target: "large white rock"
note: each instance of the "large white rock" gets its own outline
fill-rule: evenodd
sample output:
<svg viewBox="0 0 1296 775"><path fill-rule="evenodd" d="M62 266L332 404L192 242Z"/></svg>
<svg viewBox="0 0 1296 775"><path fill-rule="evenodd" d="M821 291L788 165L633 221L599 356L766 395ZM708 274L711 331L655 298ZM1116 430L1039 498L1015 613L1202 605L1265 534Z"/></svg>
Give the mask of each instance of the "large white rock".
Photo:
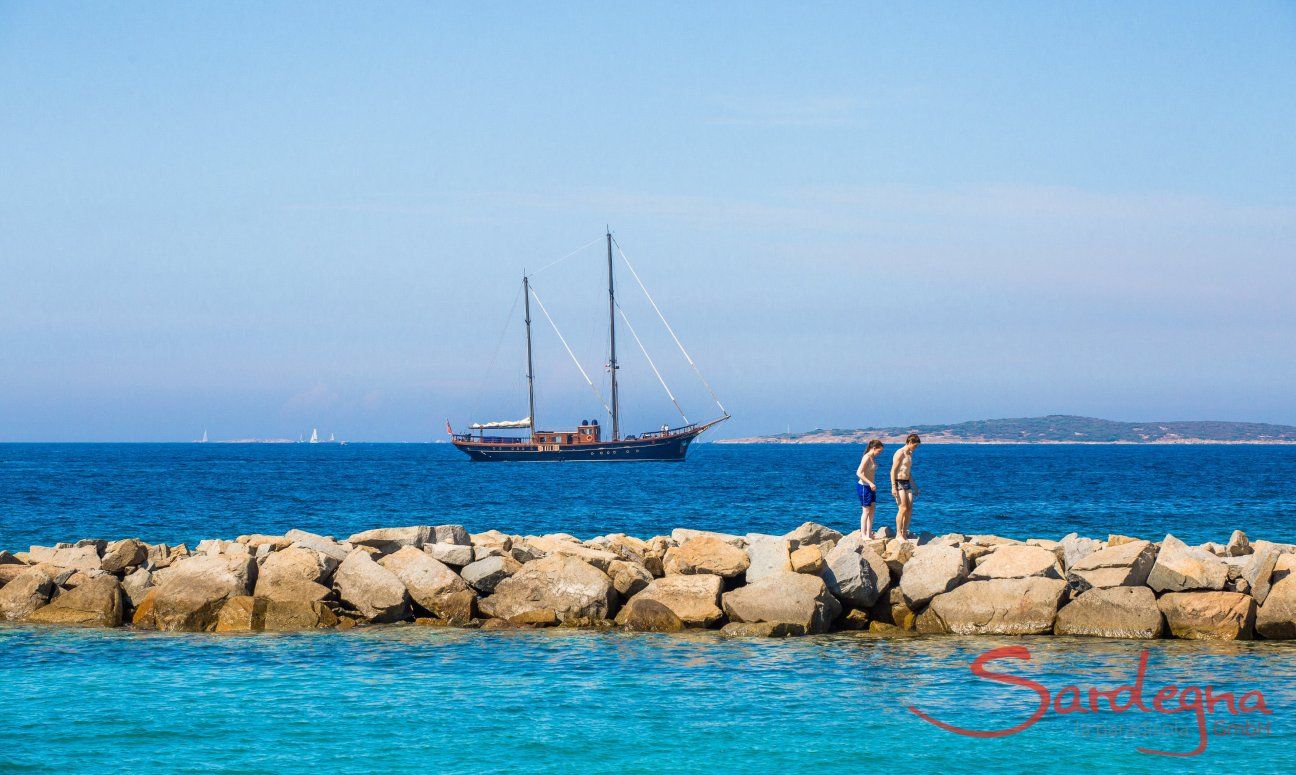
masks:
<svg viewBox="0 0 1296 775"><path fill-rule="evenodd" d="M610 578L603 572L579 558L564 554L552 554L543 558L526 563L518 572L496 584L494 593L479 602L480 610L487 616L505 619L535 611L552 610L564 622L608 618L615 606L616 594Z"/></svg>
<svg viewBox="0 0 1296 775"><path fill-rule="evenodd" d="M790 542L785 538L755 534L747 534L749 565L745 573L747 583L750 584L772 575L792 571L790 559Z"/></svg>
<svg viewBox="0 0 1296 775"><path fill-rule="evenodd" d="M1085 557L1103 548L1103 543L1094 539L1080 536L1075 533L1070 533L1059 541L1055 552L1059 553L1064 568L1068 569Z"/></svg>
<svg viewBox="0 0 1296 775"><path fill-rule="evenodd" d="M768 575L757 581L723 594L722 601L724 611L732 621L754 623L759 622L791 624L800 632L809 634L826 632L841 610L840 604L828 590L822 578L793 572L789 570Z"/></svg>
<svg viewBox="0 0 1296 775"><path fill-rule="evenodd" d="M973 580L1006 579L1036 577L1061 578L1058 560L1054 552L1040 547L1021 544L1006 544L999 546L991 553L982 557L969 575Z"/></svg>
<svg viewBox="0 0 1296 775"><path fill-rule="evenodd" d="M486 595L492 594L499 582L514 574L521 569L522 564L509 555L491 555L475 561L464 567L461 571L461 577L471 586L480 593Z"/></svg>
<svg viewBox="0 0 1296 775"><path fill-rule="evenodd" d="M285 533L285 538L291 541L291 546L306 547L331 558L339 563L345 559L354 547L350 543L342 544L329 537L319 535L300 530L294 529Z"/></svg>
<svg viewBox="0 0 1296 775"><path fill-rule="evenodd" d="M1157 592L1174 592L1200 590L1222 590L1228 579L1228 565L1218 557L1200 548L1188 546L1172 535L1167 535L1163 541L1155 562L1147 578L1147 585Z"/></svg>
<svg viewBox="0 0 1296 775"><path fill-rule="evenodd" d="M1107 588L1125 586L1144 586L1155 562L1157 551L1156 546L1145 540L1135 540L1129 542L1110 546L1087 556L1072 564L1067 573L1067 579L1076 589Z"/></svg>
<svg viewBox="0 0 1296 775"><path fill-rule="evenodd" d="M474 548L470 545L443 543L432 543L423 546L423 551L431 557L444 564L456 567L463 567L472 562L474 557Z"/></svg>
<svg viewBox="0 0 1296 775"><path fill-rule="evenodd" d="M899 584L900 590L907 604L913 609L927 604L934 596L950 591L966 579L969 568L964 554L959 548L938 544L931 544L917 549L904 567Z"/></svg>
<svg viewBox="0 0 1296 775"><path fill-rule="evenodd" d="M393 572L380 565L365 551L358 549L347 556L337 569L333 579L334 587L342 603L368 620L374 622L390 622L402 620L410 614L409 597L405 586Z"/></svg>
<svg viewBox="0 0 1296 775"><path fill-rule="evenodd" d="M358 546L370 546L385 554L394 552L405 546L420 548L425 544L434 542L435 530L431 525L410 526L372 529L355 534L348 538L348 543Z"/></svg>
<svg viewBox="0 0 1296 775"><path fill-rule="evenodd" d="M843 602L857 608L869 608L891 584L891 573L885 560L866 544L858 530L842 538L826 556L821 574L829 590Z"/></svg>

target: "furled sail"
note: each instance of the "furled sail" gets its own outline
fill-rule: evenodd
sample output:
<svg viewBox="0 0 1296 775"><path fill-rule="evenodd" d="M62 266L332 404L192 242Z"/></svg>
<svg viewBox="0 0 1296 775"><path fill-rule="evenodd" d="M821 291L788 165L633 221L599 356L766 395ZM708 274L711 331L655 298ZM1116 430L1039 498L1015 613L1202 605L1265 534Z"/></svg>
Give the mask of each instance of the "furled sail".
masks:
<svg viewBox="0 0 1296 775"><path fill-rule="evenodd" d="M475 430L498 429L505 429L526 428L530 426L530 417L516 421L498 421L483 423L475 423L471 424L470 428Z"/></svg>

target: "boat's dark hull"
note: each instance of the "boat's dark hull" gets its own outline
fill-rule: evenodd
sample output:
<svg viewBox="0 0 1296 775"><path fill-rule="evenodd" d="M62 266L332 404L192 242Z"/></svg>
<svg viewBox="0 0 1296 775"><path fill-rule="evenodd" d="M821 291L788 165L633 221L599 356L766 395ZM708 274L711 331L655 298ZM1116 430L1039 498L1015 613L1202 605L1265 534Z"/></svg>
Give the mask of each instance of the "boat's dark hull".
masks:
<svg viewBox="0 0 1296 775"><path fill-rule="evenodd" d="M556 449L541 449L537 444L510 444L469 441L455 441L455 446L477 462L682 462L696 433L686 433L663 438L628 440L561 446Z"/></svg>

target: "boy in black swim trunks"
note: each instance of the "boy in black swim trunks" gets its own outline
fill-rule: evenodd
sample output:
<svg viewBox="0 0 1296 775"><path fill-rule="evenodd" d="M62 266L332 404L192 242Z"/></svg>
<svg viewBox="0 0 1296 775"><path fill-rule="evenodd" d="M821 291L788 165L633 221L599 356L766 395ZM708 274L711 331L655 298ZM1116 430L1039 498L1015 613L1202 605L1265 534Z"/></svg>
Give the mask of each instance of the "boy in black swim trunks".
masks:
<svg viewBox="0 0 1296 775"><path fill-rule="evenodd" d="M898 505L896 521L897 539L906 540L908 536L908 530L912 516L913 503L918 494L918 489L912 478L912 468L913 452L922 443L918 435L912 433L907 436L906 443L894 455L890 474L892 494Z"/></svg>
<svg viewBox="0 0 1296 775"><path fill-rule="evenodd" d="M872 439L867 443L866 450L856 471L857 479L857 490L862 508L861 519L861 527L862 537L866 539L871 536L876 497L876 458L883 448L883 443L877 439Z"/></svg>

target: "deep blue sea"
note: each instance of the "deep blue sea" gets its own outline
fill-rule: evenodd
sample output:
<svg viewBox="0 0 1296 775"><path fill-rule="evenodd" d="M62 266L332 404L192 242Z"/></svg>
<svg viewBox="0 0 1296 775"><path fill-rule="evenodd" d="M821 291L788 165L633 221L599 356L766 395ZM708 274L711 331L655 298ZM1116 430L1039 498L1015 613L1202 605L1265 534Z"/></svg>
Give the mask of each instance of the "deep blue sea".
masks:
<svg viewBox="0 0 1296 775"><path fill-rule="evenodd" d="M1296 771L1296 646L1285 643L1124 642L1091 639L881 638L846 634L779 641L564 631L503 633L399 627L289 635L226 636L45 629L3 624L0 628L0 772L686 772L926 772L956 768L998 772L1051 772L1074 768L1133 773L1168 767L1185 772ZM447 445L7 445L0 445L0 549L92 537L178 542L298 528L343 536L372 526L448 522L520 533L563 531L585 537L616 531L647 537L681 527L783 533L809 518L849 531L858 521L852 474L861 449L847 446L695 446L686 464L469 464ZM1284 447L925 446L917 455L915 529L1056 538L1072 530L1101 537L1112 531L1157 539L1169 531L1191 542L1225 539L1237 527L1254 536L1296 542L1296 449ZM1015 735L987 740L943 731L916 716L910 706L960 728L995 729L1021 724L1041 702L1034 690L972 677L969 662L988 648L1025 645L1033 659L996 662L995 669L1034 680L1053 698L1068 684L1106 689L1133 682L1141 648L1151 649L1144 701L1166 684L1262 693L1269 713L1230 716L1222 703L1207 719L1207 749L1201 756L1172 760L1137 752L1138 747L1189 752L1199 741L1194 713L1049 713ZM877 522L892 517L884 499Z"/></svg>

